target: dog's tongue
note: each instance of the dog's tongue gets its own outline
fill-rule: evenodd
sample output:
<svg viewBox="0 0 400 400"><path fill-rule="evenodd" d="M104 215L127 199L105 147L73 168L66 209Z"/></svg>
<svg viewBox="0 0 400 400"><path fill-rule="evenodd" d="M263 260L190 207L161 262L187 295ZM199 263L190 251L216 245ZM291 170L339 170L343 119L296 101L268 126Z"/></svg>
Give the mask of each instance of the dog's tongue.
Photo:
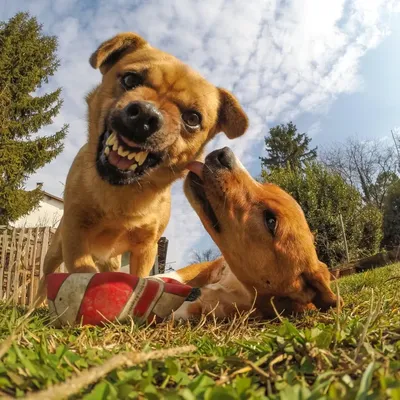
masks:
<svg viewBox="0 0 400 400"><path fill-rule="evenodd" d="M203 172L204 164L201 162L197 161L193 161L188 164L186 168L190 170L190 171L194 173L198 176L203 180Z"/></svg>
<svg viewBox="0 0 400 400"><path fill-rule="evenodd" d="M127 158L119 156L117 152L115 151L111 151L108 157L108 159L109 163L118 168L121 170L128 170L129 168L135 161L134 159L130 160Z"/></svg>

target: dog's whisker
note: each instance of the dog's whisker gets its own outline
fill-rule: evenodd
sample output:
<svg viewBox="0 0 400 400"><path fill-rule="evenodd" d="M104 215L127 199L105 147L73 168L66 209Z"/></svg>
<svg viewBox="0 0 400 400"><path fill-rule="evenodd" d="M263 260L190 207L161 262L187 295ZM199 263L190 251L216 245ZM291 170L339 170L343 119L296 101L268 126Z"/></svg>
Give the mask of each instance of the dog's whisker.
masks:
<svg viewBox="0 0 400 400"><path fill-rule="evenodd" d="M223 208L224 213L226 210L227 196L225 192L224 194L224 197Z"/></svg>
<svg viewBox="0 0 400 400"><path fill-rule="evenodd" d="M171 159L170 155L168 153L168 157L170 161L169 167L174 175L175 175L176 177L177 173L174 169L174 166Z"/></svg>
<svg viewBox="0 0 400 400"><path fill-rule="evenodd" d="M205 164L203 165L209 170L211 174L214 174L214 171L209 165Z"/></svg>

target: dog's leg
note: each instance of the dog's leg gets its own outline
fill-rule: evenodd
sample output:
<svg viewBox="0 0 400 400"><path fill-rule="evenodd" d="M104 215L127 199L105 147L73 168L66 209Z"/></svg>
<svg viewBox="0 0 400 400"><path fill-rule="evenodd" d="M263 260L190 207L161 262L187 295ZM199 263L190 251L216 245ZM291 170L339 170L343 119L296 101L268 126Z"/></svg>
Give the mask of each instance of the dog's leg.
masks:
<svg viewBox="0 0 400 400"><path fill-rule="evenodd" d="M121 266L121 260L122 256L120 254L119 256L113 257L106 261L98 261L96 264L100 272L109 272L107 271L115 272L119 271Z"/></svg>
<svg viewBox="0 0 400 400"><path fill-rule="evenodd" d="M166 277L171 278L194 287L202 287L206 285L218 282L220 280L225 268L225 261L222 256L212 261L210 261L199 263L193 264L175 271L163 274L157 275L157 277Z"/></svg>
<svg viewBox="0 0 400 400"><path fill-rule="evenodd" d="M251 302L244 302L243 299L235 295L231 290L217 283L201 288L201 296L193 302L185 301L173 314L173 318L176 320L185 320L203 315L213 315L218 318L222 318L230 316L237 312L249 311L252 305Z"/></svg>
<svg viewBox="0 0 400 400"><path fill-rule="evenodd" d="M63 260L62 245L61 230L61 226L63 222L62 219L53 237L49 248L47 252L44 260L43 271L43 275L40 280L38 289L35 298L34 303L34 307L39 307L44 301L46 297L45 279L48 274L52 273L62 264Z"/></svg>
<svg viewBox="0 0 400 400"><path fill-rule="evenodd" d="M71 273L93 273L98 272L93 258L91 254L88 235L88 232L80 226L79 221L71 217L66 219L62 228L62 251L66 268Z"/></svg>
<svg viewBox="0 0 400 400"><path fill-rule="evenodd" d="M130 274L140 277L147 277L149 274L154 264L157 253L158 248L157 244L152 244L151 246L141 247L135 247L135 249L131 251L130 260Z"/></svg>

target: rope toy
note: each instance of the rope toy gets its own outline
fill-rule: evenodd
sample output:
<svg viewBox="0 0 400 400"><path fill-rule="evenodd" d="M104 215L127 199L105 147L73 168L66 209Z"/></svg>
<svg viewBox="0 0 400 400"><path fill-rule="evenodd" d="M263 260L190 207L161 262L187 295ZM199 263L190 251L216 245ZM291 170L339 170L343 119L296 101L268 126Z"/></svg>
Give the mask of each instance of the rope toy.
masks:
<svg viewBox="0 0 400 400"><path fill-rule="evenodd" d="M164 277L160 278L155 277L141 278L124 273L116 272L106 272L102 273L57 273L49 274L46 279L48 305L52 322L55 327L82 325L100 325L111 322L123 322L132 317L137 324L160 322L168 317L182 305L184 301L194 301L200 296L200 290L181 283L173 279Z"/></svg>

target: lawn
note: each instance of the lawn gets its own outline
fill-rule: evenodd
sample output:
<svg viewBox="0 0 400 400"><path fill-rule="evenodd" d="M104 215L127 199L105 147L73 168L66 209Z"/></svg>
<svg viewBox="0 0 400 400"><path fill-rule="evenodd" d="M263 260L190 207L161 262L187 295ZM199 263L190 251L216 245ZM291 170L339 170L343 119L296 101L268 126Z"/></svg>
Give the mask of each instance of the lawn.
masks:
<svg viewBox="0 0 400 400"><path fill-rule="evenodd" d="M217 321L179 324L171 322L152 327L138 328L133 324L108 326L104 328L88 327L60 330L49 327L46 311L40 310L25 320L22 310L2 305L0 327L0 398L19 397L30 399L62 399L61 393L69 393L69 398L100 399L158 398L173 399L285 399L400 399L400 263L338 280L338 288L346 303L340 315L334 310L326 314L313 312L299 318L279 319L265 323L257 323L244 316L222 323ZM58 387L66 379L70 379L65 386Z"/></svg>

